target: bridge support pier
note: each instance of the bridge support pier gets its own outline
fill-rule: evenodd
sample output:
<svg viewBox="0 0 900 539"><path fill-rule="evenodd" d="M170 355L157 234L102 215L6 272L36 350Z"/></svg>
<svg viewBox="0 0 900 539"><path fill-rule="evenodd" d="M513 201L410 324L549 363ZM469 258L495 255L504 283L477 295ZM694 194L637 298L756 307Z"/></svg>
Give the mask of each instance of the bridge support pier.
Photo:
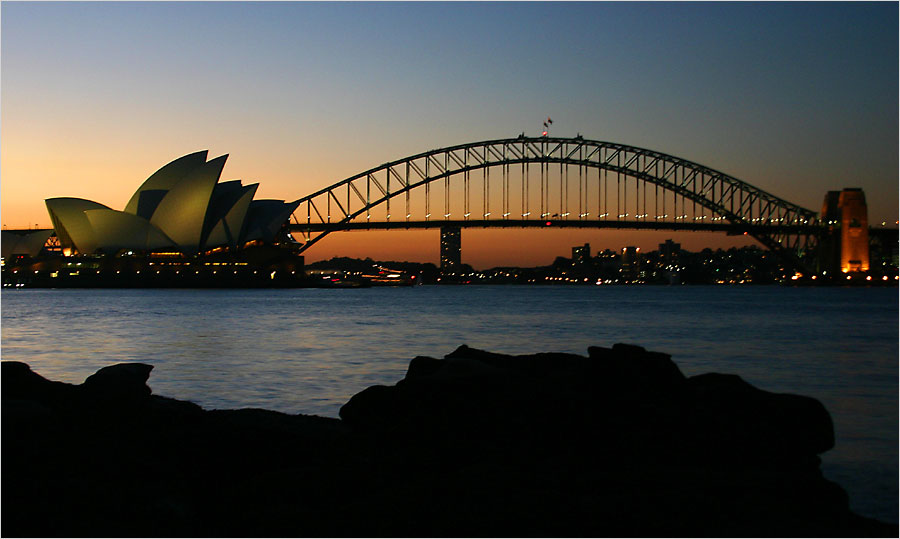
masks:
<svg viewBox="0 0 900 539"><path fill-rule="evenodd" d="M461 269L461 228L457 226L447 226L440 229L441 238L440 249L440 268L442 273L455 272Z"/></svg>
<svg viewBox="0 0 900 539"><path fill-rule="evenodd" d="M831 275L853 272L867 272L870 268L870 261L867 207L863 191L858 188L846 188L842 191L831 191L827 193L823 206L821 221L828 226L827 232L821 237L819 244L819 271L826 271Z"/></svg>

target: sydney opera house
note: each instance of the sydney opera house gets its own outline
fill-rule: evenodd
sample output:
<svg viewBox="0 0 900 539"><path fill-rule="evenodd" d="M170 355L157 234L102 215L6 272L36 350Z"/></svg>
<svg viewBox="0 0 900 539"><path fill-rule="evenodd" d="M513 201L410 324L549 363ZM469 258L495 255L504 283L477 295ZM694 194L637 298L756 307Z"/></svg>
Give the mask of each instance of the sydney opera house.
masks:
<svg viewBox="0 0 900 539"><path fill-rule="evenodd" d="M94 201L67 197L46 199L46 205L54 230L3 230L1 266L4 286L95 287L200 287L305 286L303 257L297 253L300 245L287 233L285 225L298 204L275 200L253 200L259 184L244 185L238 180L219 182L227 155L207 160L207 151L199 151L172 161L148 177L120 211Z"/></svg>
<svg viewBox="0 0 900 539"><path fill-rule="evenodd" d="M219 182L227 155L207 161L207 151L200 151L180 158L162 167L148 178L132 196L123 210L115 210L97 202L78 198L52 198L45 201L63 253L99 254L171 252L188 256L220 249L237 250L252 242L272 243L297 204L276 200L253 200L258 184L243 185L239 180Z"/></svg>

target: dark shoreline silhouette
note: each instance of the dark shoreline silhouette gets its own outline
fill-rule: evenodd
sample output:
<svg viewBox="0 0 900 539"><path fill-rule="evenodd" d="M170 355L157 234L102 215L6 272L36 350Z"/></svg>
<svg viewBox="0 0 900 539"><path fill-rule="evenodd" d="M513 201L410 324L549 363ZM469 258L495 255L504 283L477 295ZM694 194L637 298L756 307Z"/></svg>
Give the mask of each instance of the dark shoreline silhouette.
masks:
<svg viewBox="0 0 900 539"><path fill-rule="evenodd" d="M819 455L835 445L829 412L814 398L761 391L733 375L713 374L685 377L668 355L620 343L611 348L590 347L588 356L552 352L509 357L462 346L444 358L414 357L405 378L393 386L373 386L355 395L340 410L341 419L251 409L207 411L190 402L152 395L147 383L152 366L133 362L105 367L79 385L48 381L20 362L2 362L2 536L838 536L897 536L899 527L852 514L842 487L821 477Z"/></svg>

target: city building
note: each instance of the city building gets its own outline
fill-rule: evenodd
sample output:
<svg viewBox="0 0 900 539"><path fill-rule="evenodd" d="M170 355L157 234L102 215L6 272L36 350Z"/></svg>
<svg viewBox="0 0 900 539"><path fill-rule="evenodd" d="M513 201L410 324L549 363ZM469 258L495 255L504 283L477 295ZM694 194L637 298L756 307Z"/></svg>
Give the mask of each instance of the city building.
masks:
<svg viewBox="0 0 900 539"><path fill-rule="evenodd" d="M681 249L680 243L674 243L671 239L667 239L664 243L659 244L660 261L667 265L672 265L677 264L678 259L678 255Z"/></svg>
<svg viewBox="0 0 900 539"><path fill-rule="evenodd" d="M632 279L637 277L640 269L640 260L639 256L640 248L633 246L627 246L622 249L620 271L623 277Z"/></svg>
<svg viewBox="0 0 900 539"><path fill-rule="evenodd" d="M586 243L582 246L578 246L572 247L572 259L573 263L578 264L585 264L589 262L591 257L590 254L590 243Z"/></svg>
<svg viewBox="0 0 900 539"><path fill-rule="evenodd" d="M659 244L655 266L652 276L658 280L662 280L670 284L681 284L680 271L682 268L680 257L681 245L672 241L671 239L667 239L664 243Z"/></svg>
<svg viewBox="0 0 900 539"><path fill-rule="evenodd" d="M461 231L460 227L441 227L440 258L440 268L442 272L454 272L459 270L461 266Z"/></svg>
<svg viewBox="0 0 900 539"><path fill-rule="evenodd" d="M259 184L243 185L237 180L218 183L227 155L207 161L207 151L200 151L180 158L162 167L145 181L133 195L122 212L93 201L67 197L46 199L46 205L63 254L99 254L167 252L190 256L216 249L236 250L250 243L271 243L298 204L275 200L252 200Z"/></svg>

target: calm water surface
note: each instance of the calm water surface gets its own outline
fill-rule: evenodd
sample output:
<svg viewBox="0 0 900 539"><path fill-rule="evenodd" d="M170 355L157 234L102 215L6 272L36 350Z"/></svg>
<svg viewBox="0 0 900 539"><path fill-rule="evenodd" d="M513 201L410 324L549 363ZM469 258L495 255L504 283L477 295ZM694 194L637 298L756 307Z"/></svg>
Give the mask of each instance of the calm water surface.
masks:
<svg viewBox="0 0 900 539"><path fill-rule="evenodd" d="M206 408L262 407L285 412L335 416L351 395L373 384L392 384L404 376L409 360L416 355L444 356L461 344L512 354L546 351L585 353L588 346L626 342L669 353L687 376L710 372L734 373L764 390L804 394L821 400L834 417L837 446L823 456L825 474L849 490L852 508L862 514L894 522L898 521L898 296L895 288L702 287L612 287L422 286L409 288L258 290L3 290L2 295L2 359L25 361L44 377L78 384L98 369L115 362L138 361L155 365L149 382L155 393L196 402Z"/></svg>

